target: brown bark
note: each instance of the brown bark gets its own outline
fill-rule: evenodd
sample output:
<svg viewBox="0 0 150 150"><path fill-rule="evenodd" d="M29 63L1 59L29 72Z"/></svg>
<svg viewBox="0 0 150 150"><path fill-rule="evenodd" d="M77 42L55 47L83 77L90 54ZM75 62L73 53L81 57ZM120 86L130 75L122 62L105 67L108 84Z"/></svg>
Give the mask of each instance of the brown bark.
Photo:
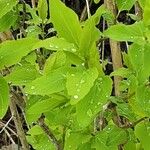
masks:
<svg viewBox="0 0 150 150"><path fill-rule="evenodd" d="M122 67L122 59L120 47L120 43L116 41L110 39L110 44L112 59L113 66L113 70L116 70ZM107 9L110 11L111 11L114 16L114 18L117 18L116 17L116 6L114 0L105 0L105 4ZM118 96L120 95L119 86L120 80L121 82L121 77L115 76L114 79L114 85L115 91L115 95ZM112 25L116 24L116 19L115 19L114 19L113 24L108 24L108 27Z"/></svg>

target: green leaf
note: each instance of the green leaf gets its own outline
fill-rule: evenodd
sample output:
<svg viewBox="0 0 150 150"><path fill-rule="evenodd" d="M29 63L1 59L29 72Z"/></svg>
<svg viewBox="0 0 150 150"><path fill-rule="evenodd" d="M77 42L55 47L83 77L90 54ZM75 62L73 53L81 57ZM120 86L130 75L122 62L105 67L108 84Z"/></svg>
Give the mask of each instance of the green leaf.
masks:
<svg viewBox="0 0 150 150"><path fill-rule="evenodd" d="M144 11L143 16L143 20L145 25L148 26L150 25L150 20L149 16L150 12L150 1L148 0L146 0L145 3Z"/></svg>
<svg viewBox="0 0 150 150"><path fill-rule="evenodd" d="M116 0L118 9L120 10L118 11L129 10L130 10L133 6L134 5L136 0Z"/></svg>
<svg viewBox="0 0 150 150"><path fill-rule="evenodd" d="M39 0L38 3L38 13L40 17L43 21L47 18L48 7L47 0Z"/></svg>
<svg viewBox="0 0 150 150"><path fill-rule="evenodd" d="M102 150L117 150L118 145L122 144L122 143L126 142L127 138L127 135L125 130L118 127L114 125L109 125L105 128L104 129L104 130L99 132L95 137L93 141L93 148L99 149L100 148Z"/></svg>
<svg viewBox="0 0 150 150"><path fill-rule="evenodd" d="M40 76L40 75L36 69L35 65L33 65L29 63L26 62L22 62L18 64L14 67L12 72L5 77L6 80L14 85L24 85L30 82Z"/></svg>
<svg viewBox="0 0 150 150"><path fill-rule="evenodd" d="M11 10L12 10L14 6L18 3L18 0L0 0L0 7L1 5L0 14L0 18L10 11Z"/></svg>
<svg viewBox="0 0 150 150"><path fill-rule="evenodd" d="M107 132L106 131L102 131L98 133L95 137L92 142L92 148L103 150L111 150L109 149L113 150L116 150L117 149L117 145L107 146L106 144L108 136Z"/></svg>
<svg viewBox="0 0 150 150"><path fill-rule="evenodd" d="M72 119L71 121L72 115L72 106L68 105L68 106L65 105L56 109L51 110L53 111L45 112L44 114L51 124L55 126L59 125L68 126L71 124L72 124Z"/></svg>
<svg viewBox="0 0 150 150"><path fill-rule="evenodd" d="M25 94L27 98L25 110L26 120L28 124L28 125L32 125L34 123L32 122L37 122L38 118L41 116L41 112L39 113L36 112L35 114L30 114L26 112L31 108L29 107L31 107L37 102L44 100L48 98L47 96L45 97L38 95L31 95Z"/></svg>
<svg viewBox="0 0 150 150"><path fill-rule="evenodd" d="M150 44L148 43L147 43L144 45L140 45L133 43L135 44L132 44L130 48L128 54L129 52L129 55L130 61L133 67L136 72L138 81L140 82L138 83L142 83L146 81L150 75L149 61L150 53Z"/></svg>
<svg viewBox="0 0 150 150"><path fill-rule="evenodd" d="M150 136L150 123L148 122L142 122L138 124L137 124L135 128L135 134L136 136L140 141L142 145L142 148L145 150L149 150Z"/></svg>
<svg viewBox="0 0 150 150"><path fill-rule="evenodd" d="M93 14L89 20L91 20L92 17L95 21L95 25L99 25L98 24L102 15L109 13L108 12L104 5L101 5L96 11L94 15Z"/></svg>
<svg viewBox="0 0 150 150"><path fill-rule="evenodd" d="M129 47L129 49L128 53L130 61L134 69L138 71L142 69L141 68L143 63L143 55L144 47L145 46L141 45L135 43L133 44Z"/></svg>
<svg viewBox="0 0 150 150"><path fill-rule="evenodd" d="M90 17L92 18L88 19L84 26L82 30L81 38L80 40L79 49L80 53L84 56L87 56L89 52L89 51L93 45L93 43L97 41L100 36L100 31L95 27L95 23L94 18Z"/></svg>
<svg viewBox="0 0 150 150"><path fill-rule="evenodd" d="M94 82L98 76L98 72L96 68L92 68L88 70L77 69L73 70L71 74L70 72L67 76L67 80L66 85L68 93L71 97L70 103L73 105L79 102L90 90L94 83Z"/></svg>
<svg viewBox="0 0 150 150"><path fill-rule="evenodd" d="M37 8L33 8L28 4L26 4L26 11L31 14L32 18L33 19L28 20L27 22L32 25L34 24L35 25L39 25L41 22L42 24L42 22L41 18L37 15ZM22 10L22 9L21 8L21 10Z"/></svg>
<svg viewBox="0 0 150 150"><path fill-rule="evenodd" d="M147 117L150 115L150 108L149 110L150 106L150 88L145 86L146 85L140 85L142 86L138 86L136 93L136 99L138 104L143 111Z"/></svg>
<svg viewBox="0 0 150 150"><path fill-rule="evenodd" d="M103 75L104 74L103 71L102 65L100 64L99 59L100 58L98 49L97 48L95 42L89 52L88 61L88 65L90 68L95 67L96 67L100 75Z"/></svg>
<svg viewBox="0 0 150 150"><path fill-rule="evenodd" d="M131 121L136 121L136 118L134 113L131 108L129 104L125 103L117 103L117 111L119 116L123 116L130 120Z"/></svg>
<svg viewBox="0 0 150 150"><path fill-rule="evenodd" d="M96 4L100 2L100 0L94 0L94 4L95 2Z"/></svg>
<svg viewBox="0 0 150 150"><path fill-rule="evenodd" d="M9 41L6 41L0 44L0 69L3 69L5 66L8 67L15 64L20 61L22 57L27 55L27 54L33 50L33 47L35 43L39 41L39 40L31 38L26 38L22 39Z"/></svg>
<svg viewBox="0 0 150 150"><path fill-rule="evenodd" d="M107 128L108 138L106 144L107 146L111 146L116 145L117 146L123 143L127 140L127 134L125 130L120 128L116 126L108 126Z"/></svg>
<svg viewBox="0 0 150 150"><path fill-rule="evenodd" d="M91 144L90 141L88 142L83 144L79 146L80 147L76 150L86 150L84 149L89 150L94 150L91 148Z"/></svg>
<svg viewBox="0 0 150 150"><path fill-rule="evenodd" d="M49 99L40 100L42 101L37 101L35 104L28 108L26 112L29 114L37 114L35 113L40 114L41 112L41 114L45 112L51 111L51 110L60 105L65 103L67 100L63 98L59 99L53 98L47 98Z"/></svg>
<svg viewBox="0 0 150 150"><path fill-rule="evenodd" d="M44 134L34 135L28 135L27 137L27 141L31 144L34 149L39 150L56 150L56 149L53 143L50 141L49 140L48 136L43 133Z"/></svg>
<svg viewBox="0 0 150 150"><path fill-rule="evenodd" d="M120 68L111 73L111 76L116 76L127 77L133 72L127 68Z"/></svg>
<svg viewBox="0 0 150 150"><path fill-rule="evenodd" d="M40 27L39 26L31 25L32 26L28 26L26 30L27 34L27 37L32 38L39 38L39 36L41 33L42 32Z"/></svg>
<svg viewBox="0 0 150 150"><path fill-rule="evenodd" d="M87 142L91 137L91 135L89 134L84 133L80 132L73 132L69 130L66 132L65 140L65 144L64 149L66 150L70 150L71 149L75 150L81 145Z"/></svg>
<svg viewBox="0 0 150 150"><path fill-rule="evenodd" d="M40 126L36 125L32 127L27 133L28 134L33 135L31 136L42 134L44 133Z"/></svg>
<svg viewBox="0 0 150 150"><path fill-rule="evenodd" d="M59 36L64 38L69 42L76 44L76 46L78 46L81 32L80 21L79 23L78 17L75 13L75 12L71 10L71 9L67 7L59 0L50 0L50 12L51 20L54 25L54 27L57 31Z"/></svg>
<svg viewBox="0 0 150 150"><path fill-rule="evenodd" d="M63 91L65 87L65 78L66 70L65 68L62 68L58 69L52 72L47 75L43 75L43 76L34 80L25 87L25 92L29 94L38 95L48 95L59 92Z"/></svg>
<svg viewBox="0 0 150 150"><path fill-rule="evenodd" d="M56 69L65 65L66 61L66 55L63 51L59 51L57 52L50 55L50 56L46 61L44 68L44 72L45 74L49 74L50 71L51 73L51 71Z"/></svg>
<svg viewBox="0 0 150 150"><path fill-rule="evenodd" d="M127 25L121 24L114 25L109 28L105 31L104 30L104 34L105 36L110 38L114 40L121 41L126 41L135 42L141 44L143 44L145 39L144 36L144 27L142 23L143 22L137 22L139 23L135 23L131 25Z"/></svg>
<svg viewBox="0 0 150 150"><path fill-rule="evenodd" d="M6 113L9 105L9 88L7 84L7 83L4 78L0 76L0 119L2 119Z"/></svg>
<svg viewBox="0 0 150 150"><path fill-rule="evenodd" d="M138 0L139 3L142 8L143 10L145 6L147 0Z"/></svg>
<svg viewBox="0 0 150 150"><path fill-rule="evenodd" d="M141 72L141 77L143 75L143 78L148 78L150 75L150 67L149 66L150 62L149 57L150 59L150 44L148 43L146 43L144 47L144 53L143 60L144 58L143 63L143 74Z"/></svg>
<svg viewBox="0 0 150 150"><path fill-rule="evenodd" d="M51 37L53 38L44 39L46 40L41 40L37 43L34 45L35 50L37 48L43 47L47 49L49 49L55 51L61 50L65 51L76 52L77 50L75 46L74 45L74 44L68 42L64 39L63 38Z"/></svg>
<svg viewBox="0 0 150 150"><path fill-rule="evenodd" d="M76 113L78 122L81 127L85 127L88 126L95 117L98 112L102 110L103 105L106 104L111 93L112 87L112 82L110 78L106 76L107 77L102 77L98 78L98 79L95 83L95 84L91 89L89 93L76 105Z"/></svg>
<svg viewBox="0 0 150 150"><path fill-rule="evenodd" d="M17 16L16 12L12 11L9 12L2 17L0 19L0 32L2 32L7 31L10 27L14 25L17 19Z"/></svg>

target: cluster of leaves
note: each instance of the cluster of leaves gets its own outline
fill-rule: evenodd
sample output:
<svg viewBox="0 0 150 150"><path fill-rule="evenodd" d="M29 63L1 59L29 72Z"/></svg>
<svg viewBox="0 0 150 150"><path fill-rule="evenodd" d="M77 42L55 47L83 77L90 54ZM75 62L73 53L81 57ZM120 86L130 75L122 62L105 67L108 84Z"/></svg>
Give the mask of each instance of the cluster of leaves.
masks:
<svg viewBox="0 0 150 150"><path fill-rule="evenodd" d="M131 128L118 126L113 121L113 111L105 108L106 104L112 102L116 104L116 110L119 116L125 119L130 125L143 118L148 118L150 115L150 66L150 39L149 35L150 31L150 20L149 16L150 8L150 4L149 0L140 0L138 1L143 11L143 19L140 20L132 14L133 18L137 19L133 25L127 25L119 23L110 27L102 33L96 27L101 17L109 21L113 20L112 15L103 5L98 8L95 14L83 22L80 22L74 11L67 7L59 0L49 0L49 8L46 0L39 0L38 7L32 9L26 3L26 10L30 15L27 17L31 17L25 22L28 26L26 30L26 37L15 40L5 41L0 44L0 69L2 73L7 68L11 72L5 76L0 75L0 118L2 119L6 113L9 105L9 89L8 82L11 87L17 86L21 87L23 95L26 100L25 115L26 121L29 127L27 139L34 149L56 150L55 144L49 141L47 136L39 126L35 125L39 117L44 114L46 124L52 131L55 136L62 144L65 150L90 150L98 149L105 150L110 149L115 150L122 144L125 150L133 150L140 149L148 150L150 139L150 121L146 119ZM113 72L108 76L104 73L99 58L100 58L96 43L100 37L104 38L108 38L119 41L133 42L128 47L127 53L123 53L124 68L121 68ZM0 5L2 8L0 11L0 32L7 31L12 25L15 29L18 18L18 14L22 9L22 4L18 4L18 0L0 0ZM123 79L120 84L120 90L123 94L119 97L111 96L112 90L112 76L121 76ZM120 12L124 10L130 10L137 0L115 0ZM107 122L104 128L99 132L96 128L96 117L102 113ZM48 34L56 30L58 35L46 39L44 28L48 23L53 23L54 27L53 31L48 31ZM49 13L51 19L46 19ZM100 1L94 0L97 4ZM42 39L37 35L41 35Z"/></svg>

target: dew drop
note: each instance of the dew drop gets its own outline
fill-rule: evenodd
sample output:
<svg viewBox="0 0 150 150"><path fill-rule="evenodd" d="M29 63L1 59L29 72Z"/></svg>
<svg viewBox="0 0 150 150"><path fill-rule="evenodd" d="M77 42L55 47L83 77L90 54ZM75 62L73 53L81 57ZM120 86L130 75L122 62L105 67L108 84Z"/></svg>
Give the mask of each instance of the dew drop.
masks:
<svg viewBox="0 0 150 150"><path fill-rule="evenodd" d="M99 81L102 81L102 78L99 78Z"/></svg>
<svg viewBox="0 0 150 150"><path fill-rule="evenodd" d="M83 66L85 66L85 63L80 64Z"/></svg>
<svg viewBox="0 0 150 150"><path fill-rule="evenodd" d="M80 92L80 89L77 89L77 92Z"/></svg>
<svg viewBox="0 0 150 150"><path fill-rule="evenodd" d="M76 86L79 86L79 84L76 84Z"/></svg>
<svg viewBox="0 0 150 150"><path fill-rule="evenodd" d="M106 95L106 99L107 98L110 96Z"/></svg>
<svg viewBox="0 0 150 150"><path fill-rule="evenodd" d="M35 89L35 86L31 86L31 90Z"/></svg>
<svg viewBox="0 0 150 150"><path fill-rule="evenodd" d="M102 102L98 102L98 105L102 104L100 103Z"/></svg>
<svg viewBox="0 0 150 150"><path fill-rule="evenodd" d="M132 36L129 38L133 39L135 37Z"/></svg>
<svg viewBox="0 0 150 150"><path fill-rule="evenodd" d="M92 112L90 108L87 112L87 115L91 117L92 116Z"/></svg>
<svg viewBox="0 0 150 150"><path fill-rule="evenodd" d="M71 52L76 52L76 49L74 48L70 49L73 51Z"/></svg>
<svg viewBox="0 0 150 150"><path fill-rule="evenodd" d="M68 49L64 48L62 49L65 51Z"/></svg>
<svg viewBox="0 0 150 150"><path fill-rule="evenodd" d="M85 82L83 79L80 81L81 84Z"/></svg>
<svg viewBox="0 0 150 150"><path fill-rule="evenodd" d="M80 97L77 95L72 96L75 98L73 99L78 99Z"/></svg>
<svg viewBox="0 0 150 150"><path fill-rule="evenodd" d="M111 130L111 128L108 128L108 130Z"/></svg>

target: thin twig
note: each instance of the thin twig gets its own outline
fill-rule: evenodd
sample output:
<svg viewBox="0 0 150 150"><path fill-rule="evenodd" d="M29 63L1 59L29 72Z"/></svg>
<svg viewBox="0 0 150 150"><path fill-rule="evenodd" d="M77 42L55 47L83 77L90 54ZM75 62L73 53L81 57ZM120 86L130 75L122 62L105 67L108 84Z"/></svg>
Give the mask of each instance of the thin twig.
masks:
<svg viewBox="0 0 150 150"><path fill-rule="evenodd" d="M16 144L15 143L8 131L5 129L4 130L5 132L12 143L12 144Z"/></svg>
<svg viewBox="0 0 150 150"><path fill-rule="evenodd" d="M12 95L10 103L10 108L13 118L16 128L18 136L21 142L22 146L24 150L29 150L29 145L28 145L26 137L22 126L22 122L18 113L15 101L16 96L15 98L13 95Z"/></svg>
<svg viewBox="0 0 150 150"><path fill-rule="evenodd" d="M139 17L139 19L140 21L143 17L143 11L138 1L136 1L135 4L135 15Z"/></svg>
<svg viewBox="0 0 150 150"><path fill-rule="evenodd" d="M36 4L36 0L31 0L32 6L32 8L35 8Z"/></svg>
<svg viewBox="0 0 150 150"><path fill-rule="evenodd" d="M90 12L89 1L87 0L86 0L86 4L88 17L89 19L91 15Z"/></svg>
<svg viewBox="0 0 150 150"><path fill-rule="evenodd" d="M38 120L38 124L42 129L46 135L47 135L49 139L55 146L57 150L62 150L61 146L59 142L48 126L45 124L44 120L44 116L42 115Z"/></svg>
<svg viewBox="0 0 150 150"><path fill-rule="evenodd" d="M102 66L104 69L104 62L105 50L104 52L105 41L102 41ZM105 29L105 20L103 18L103 32Z"/></svg>
<svg viewBox="0 0 150 150"><path fill-rule="evenodd" d="M1 128L0 134L3 132L10 122L11 121L13 117L11 115L11 117L7 122L2 129Z"/></svg>
<svg viewBox="0 0 150 150"><path fill-rule="evenodd" d="M80 17L80 20L81 22L84 21L87 16L87 5L85 5ZM92 4L92 0L91 0L89 6L89 8Z"/></svg>
<svg viewBox="0 0 150 150"><path fill-rule="evenodd" d="M148 117L144 117L136 121L125 126L119 126L122 128L126 129L134 127L141 122L147 119L148 119Z"/></svg>

